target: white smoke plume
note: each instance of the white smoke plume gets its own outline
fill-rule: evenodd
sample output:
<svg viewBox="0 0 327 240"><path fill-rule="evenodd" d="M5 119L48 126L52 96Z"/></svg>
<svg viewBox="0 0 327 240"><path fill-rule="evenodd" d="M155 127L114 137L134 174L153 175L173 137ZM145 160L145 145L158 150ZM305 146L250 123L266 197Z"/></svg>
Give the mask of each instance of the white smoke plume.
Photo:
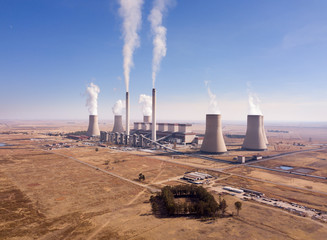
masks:
<svg viewBox="0 0 327 240"><path fill-rule="evenodd" d="M146 94L141 94L139 98L139 104L141 104L142 108L143 115L146 116L151 116L152 112L152 100L151 96L145 95Z"/></svg>
<svg viewBox="0 0 327 240"><path fill-rule="evenodd" d="M129 90L129 86L130 70L133 65L133 55L134 51L140 44L138 33L141 27L142 17L141 11L143 0L119 0L120 4L119 13L123 20L123 29L122 29L124 41L123 54L124 61L123 65L124 69L124 75L126 88L126 92L130 91Z"/></svg>
<svg viewBox="0 0 327 240"><path fill-rule="evenodd" d="M100 88L96 85L91 82L89 86L87 87L86 92L87 98L86 102L86 106L88 107L89 114L92 115L97 115L97 103L98 95L100 91Z"/></svg>
<svg viewBox="0 0 327 240"><path fill-rule="evenodd" d="M218 105L216 98L216 95L212 93L210 88L209 85L208 81L205 81L205 86L207 87L207 91L209 96L209 110L208 108L209 112L207 113L212 114L219 114L221 113L219 108Z"/></svg>
<svg viewBox="0 0 327 240"><path fill-rule="evenodd" d="M113 114L116 115L122 115L122 113L126 106L125 105L125 101L121 100L120 100L116 101L116 102L112 108Z"/></svg>
<svg viewBox="0 0 327 240"><path fill-rule="evenodd" d="M263 115L259 105L260 101L256 94L252 93L253 92L248 91L248 99L249 107L249 111L248 115Z"/></svg>
<svg viewBox="0 0 327 240"><path fill-rule="evenodd" d="M153 42L154 47L153 50L152 71L152 75L153 89L155 86L156 75L160 67L160 63L163 57L167 56L166 55L167 48L166 47L166 35L167 29L163 26L162 25L163 14L167 9L168 5L172 2L168 0L155 0L154 3L153 7L149 16L148 18L149 22L150 20L152 33L154 37Z"/></svg>

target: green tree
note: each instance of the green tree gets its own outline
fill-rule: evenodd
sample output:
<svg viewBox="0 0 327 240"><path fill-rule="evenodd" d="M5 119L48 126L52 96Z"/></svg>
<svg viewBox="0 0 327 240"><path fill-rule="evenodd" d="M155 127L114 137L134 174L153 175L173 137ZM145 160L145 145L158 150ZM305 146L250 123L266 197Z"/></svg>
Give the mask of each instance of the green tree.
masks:
<svg viewBox="0 0 327 240"><path fill-rule="evenodd" d="M222 216L224 216L227 208L227 204L225 200L226 199L223 199L220 201L219 208L221 212Z"/></svg>
<svg viewBox="0 0 327 240"><path fill-rule="evenodd" d="M183 213L186 214L188 213L188 205L185 201L183 204Z"/></svg>
<svg viewBox="0 0 327 240"><path fill-rule="evenodd" d="M139 175L139 179L140 181L144 181L145 180L145 176L141 173Z"/></svg>
<svg viewBox="0 0 327 240"><path fill-rule="evenodd" d="M236 204L234 204L237 211L237 215L239 215L239 211L240 211L242 207L242 203L238 201L236 202L234 203Z"/></svg>

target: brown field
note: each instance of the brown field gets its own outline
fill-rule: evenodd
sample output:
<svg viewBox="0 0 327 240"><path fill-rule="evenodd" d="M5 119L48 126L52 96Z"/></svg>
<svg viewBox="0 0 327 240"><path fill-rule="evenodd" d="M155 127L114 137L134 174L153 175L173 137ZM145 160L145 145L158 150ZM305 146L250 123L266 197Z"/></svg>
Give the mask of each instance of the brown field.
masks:
<svg viewBox="0 0 327 240"><path fill-rule="evenodd" d="M297 202L306 206L327 211L327 192L326 181L287 175L248 167L237 167L224 172L217 172L212 169L222 169L229 166L229 164L189 157L153 154L139 151L123 151L99 147L97 152L95 146L89 146L57 136L47 136L42 133L76 131L85 128L86 123L81 122L75 123L59 122L19 122L0 124L0 131L15 131L15 134L0 134L0 142L9 145L0 148L0 239L45 239L208 239L327 239L327 224L305 217L300 217L279 209L248 201L242 201L243 206L239 216L220 218L216 220L203 220L184 217L174 218L156 218L151 213L151 208L148 200L152 193L142 185L158 187L180 184L179 178L185 171L196 170L206 171L216 176L215 184L244 187L263 192L267 195L281 200ZM327 150L292 155L259 163L263 166L272 167L287 165L314 169L313 174L326 175ZM63 148L49 151L43 145L67 141L72 148ZM238 199L232 196L225 195L229 213L235 212L233 205ZM112 176L76 161L82 161L121 177ZM141 171L147 179L140 185L137 179ZM238 155L236 151L229 154L226 158ZM283 142L293 141L284 136ZM264 153L271 154L270 150Z"/></svg>
<svg viewBox="0 0 327 240"><path fill-rule="evenodd" d="M257 165L262 166L270 168L277 168L282 165L290 166L293 167L292 171L296 171L298 169L305 169L311 170L307 173L314 175L327 177L327 150L325 149L320 151L300 153L295 155L292 155L281 157L277 159L265 161L254 165Z"/></svg>
<svg viewBox="0 0 327 240"><path fill-rule="evenodd" d="M229 177L217 182L218 183L224 185L247 188L254 190L265 193L269 197L278 199L289 202L293 202L298 203L302 205L321 210L327 211L327 204L326 200L327 196L325 193L318 193L309 191L305 189L294 188L290 185L279 185L279 182L266 182L258 181L253 179L249 179L237 176L231 176Z"/></svg>

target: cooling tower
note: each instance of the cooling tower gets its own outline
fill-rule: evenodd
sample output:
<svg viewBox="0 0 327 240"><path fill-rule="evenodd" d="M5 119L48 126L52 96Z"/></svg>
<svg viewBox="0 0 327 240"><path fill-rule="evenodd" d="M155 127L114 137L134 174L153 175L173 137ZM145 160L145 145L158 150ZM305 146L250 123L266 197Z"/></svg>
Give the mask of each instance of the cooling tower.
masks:
<svg viewBox="0 0 327 240"><path fill-rule="evenodd" d="M261 119L262 129L263 136L266 144L267 146L269 144L268 140L266 136L264 125L264 117L265 116L261 115Z"/></svg>
<svg viewBox="0 0 327 240"><path fill-rule="evenodd" d="M126 92L126 135L129 135L130 133L129 120L130 122L129 109L130 105L129 100L129 92Z"/></svg>
<svg viewBox="0 0 327 240"><path fill-rule="evenodd" d="M217 114L207 114L206 117L206 126L205 135L202 146L201 147L201 151L211 153L223 153L227 151L225 143L222 132L221 115Z"/></svg>
<svg viewBox="0 0 327 240"><path fill-rule="evenodd" d="M150 121L150 116L143 116L143 122L149 123Z"/></svg>
<svg viewBox="0 0 327 240"><path fill-rule="evenodd" d="M123 124L122 120L122 116L120 115L115 115L114 122L114 126L112 131L113 133L118 132L124 132Z"/></svg>
<svg viewBox="0 0 327 240"><path fill-rule="evenodd" d="M265 139L263 132L264 132L263 127L263 121L261 117L261 115L248 115L247 118L247 129L245 138L243 144L243 149L252 150L263 150L267 149L267 147Z"/></svg>
<svg viewBox="0 0 327 240"><path fill-rule="evenodd" d="M134 130L138 130L142 129L142 124L139 122L134 122Z"/></svg>
<svg viewBox="0 0 327 240"><path fill-rule="evenodd" d="M99 136L100 134L99 126L98 125L98 116L96 115L89 115L89 124L87 132L87 136Z"/></svg>
<svg viewBox="0 0 327 240"><path fill-rule="evenodd" d="M155 141L156 141L156 91L154 87L152 90L152 140Z"/></svg>

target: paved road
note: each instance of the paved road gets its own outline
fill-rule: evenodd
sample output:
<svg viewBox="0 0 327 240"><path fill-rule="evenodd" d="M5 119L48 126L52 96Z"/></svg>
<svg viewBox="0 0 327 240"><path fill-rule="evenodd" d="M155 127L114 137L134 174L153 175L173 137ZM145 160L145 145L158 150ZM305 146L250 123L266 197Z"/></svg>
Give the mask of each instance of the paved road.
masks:
<svg viewBox="0 0 327 240"><path fill-rule="evenodd" d="M313 178L322 179L326 180L327 178L327 177L313 175L301 173L295 171L285 170L269 168L261 166L255 165L247 165L247 167L250 167L262 169L270 171L272 171L284 173L297 175L309 177Z"/></svg>
<svg viewBox="0 0 327 240"><path fill-rule="evenodd" d="M216 168L212 168L205 166L198 166L191 163L180 162L175 160L162 159L158 157L152 156L148 156L146 155L134 154L140 156L144 156L162 161L168 162L185 166L188 166L193 167L199 169L209 170L221 173L228 174L231 176L235 176L248 179L257 181L261 182L270 183L276 185L283 186L291 188L305 191L310 192L317 193L325 195L327 195L327 193L299 187L289 185L281 183L269 181L270 180L265 180L257 178L247 176L233 173L229 173L224 171L225 169Z"/></svg>
<svg viewBox="0 0 327 240"><path fill-rule="evenodd" d="M239 167L244 166L248 166L254 164L255 164L266 161L280 158L286 156L294 155L303 153L308 152L312 152L326 150L327 148L318 148L314 149L310 149L298 151L293 152L285 153L278 154L267 157L265 157L261 160L254 160L247 163L241 164L239 164L231 166L224 168L220 169L223 171L230 169Z"/></svg>
<svg viewBox="0 0 327 240"><path fill-rule="evenodd" d="M327 196L327 193L325 192L318 191L305 188L298 187L285 184L281 183L279 183L267 180L260 179L252 177L242 175L233 173L230 175L237 176L242 178L246 178L248 179L262 182L269 183L276 185L283 186L291 188L305 191L309 191L310 192L322 194Z"/></svg>
<svg viewBox="0 0 327 240"><path fill-rule="evenodd" d="M227 190L223 189L223 186L218 186L214 187L209 185L209 189L212 190L219 192L227 192L238 198L242 200L246 199L250 200L250 199L257 202L275 207L283 208L287 210L287 209L291 209L296 210L296 211L305 213L310 218L315 215L317 214L317 213L309 208L295 204L291 205L293 204L287 202L281 201L275 199L271 199L266 197L250 197L246 196L242 193L231 192Z"/></svg>

